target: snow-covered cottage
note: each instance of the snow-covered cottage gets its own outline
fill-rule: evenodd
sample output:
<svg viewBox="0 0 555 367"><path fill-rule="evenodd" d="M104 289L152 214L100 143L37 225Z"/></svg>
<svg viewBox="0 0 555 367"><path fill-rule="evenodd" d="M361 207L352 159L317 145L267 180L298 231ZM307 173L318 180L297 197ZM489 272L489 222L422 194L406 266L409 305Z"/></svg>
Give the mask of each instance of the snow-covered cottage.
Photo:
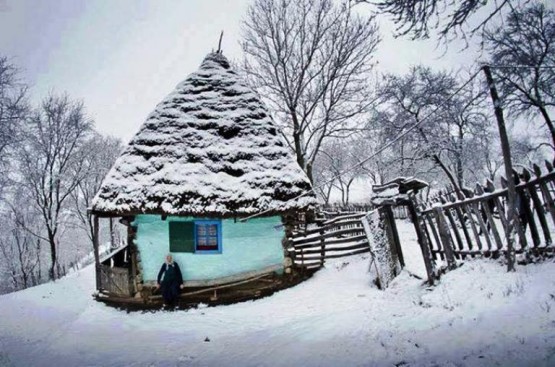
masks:
<svg viewBox="0 0 555 367"><path fill-rule="evenodd" d="M282 244L289 217L315 204L314 196L297 197L311 189L310 182L296 161L260 98L230 66L229 62L220 52L208 54L197 72L190 75L154 109L108 173L92 203L91 213L98 223L98 217L120 217L129 227L128 239L131 255L129 296L139 292L145 284L153 284L166 254L171 252L181 268L188 286L204 286L227 282L269 272L283 271L284 265L284 248ZM245 221L241 220L256 214L261 215ZM99 273L96 283L103 283Z"/></svg>

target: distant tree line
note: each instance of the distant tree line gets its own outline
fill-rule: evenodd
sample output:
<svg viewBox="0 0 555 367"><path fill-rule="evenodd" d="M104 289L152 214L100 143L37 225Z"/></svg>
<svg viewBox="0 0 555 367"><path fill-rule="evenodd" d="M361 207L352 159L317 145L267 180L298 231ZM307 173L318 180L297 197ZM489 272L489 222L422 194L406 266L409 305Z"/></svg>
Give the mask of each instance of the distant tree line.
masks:
<svg viewBox="0 0 555 367"><path fill-rule="evenodd" d="M503 161L492 107L484 77L473 73L485 61L494 72L511 132L511 143L515 164L528 166L545 158L552 158L555 147L555 130L552 117L555 104L555 12L536 0L485 2L470 1L454 2L440 0L412 1L254 0L249 7L244 23L243 49L245 53L243 69L249 80L265 99L283 128L284 136L324 202L329 203L332 191L338 192L343 205L349 204L351 188L357 179L379 184L399 176L415 176L433 183L436 188L448 187L462 194L467 186L486 179L497 180L503 171ZM459 37L480 44L484 54L472 70L451 72L415 64L403 75L375 73L374 57L381 40L375 17L389 16L397 25L396 35L415 39L436 36L449 48L449 40ZM359 11L363 7L372 11L365 16Z"/></svg>
<svg viewBox="0 0 555 367"><path fill-rule="evenodd" d="M93 122L87 115L83 103L72 99L66 94L51 93L37 105L31 105L28 86L22 81L17 68L6 56L0 56L0 219L0 293L29 287L47 280L54 280L65 274L68 268L92 251L91 230L88 216L86 211L104 176L122 149L120 139L103 136L95 131Z"/></svg>

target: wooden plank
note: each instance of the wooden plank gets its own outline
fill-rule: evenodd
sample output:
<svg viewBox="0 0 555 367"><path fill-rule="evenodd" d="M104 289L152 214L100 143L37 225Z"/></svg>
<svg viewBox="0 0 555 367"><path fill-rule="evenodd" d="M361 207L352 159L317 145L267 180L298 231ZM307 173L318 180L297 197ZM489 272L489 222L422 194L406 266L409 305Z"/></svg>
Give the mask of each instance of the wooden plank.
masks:
<svg viewBox="0 0 555 367"><path fill-rule="evenodd" d="M514 213L515 211L513 223L517 234L519 238L519 242L522 250L527 247L527 240L525 234L525 229L522 224L519 217L519 210L517 206L518 193L513 204L514 206ZM501 184L505 189L508 185L508 181L501 175ZM518 176L515 174L513 178L515 182L519 182ZM509 210L508 208L507 218L509 223ZM507 196L507 207L509 206L508 199L508 193ZM513 243L513 251L517 248ZM507 227L506 232L506 236L509 228ZM516 186L515 189L516 191Z"/></svg>
<svg viewBox="0 0 555 367"><path fill-rule="evenodd" d="M357 242L366 239L366 235L361 235L349 237L336 239L326 239L325 243L328 247L331 245L341 244L353 242ZM320 245L320 242L318 238L318 241L297 245L289 245L295 249L308 248L316 247Z"/></svg>
<svg viewBox="0 0 555 367"><path fill-rule="evenodd" d="M385 206L383 208L387 225L389 229L389 233L391 234L391 239L393 243L394 248L400 264L402 269L405 267L405 263L400 242L400 240L393 212L391 206Z"/></svg>
<svg viewBox="0 0 555 367"><path fill-rule="evenodd" d="M464 214L462 212L460 208L456 207L451 209L454 210L460 225L460 227L464 235L466 242L467 246L466 247L467 249L472 250L473 246L473 242L468 231L464 218ZM450 209L446 209L444 210L448 210Z"/></svg>
<svg viewBox="0 0 555 367"><path fill-rule="evenodd" d="M482 214L483 212L485 216L491 230L492 235L497 248L500 249L503 247L503 243L496 225L493 214L493 209L496 205L494 199L489 199L491 200L486 200L480 203L480 209ZM476 187L476 194L481 195L486 191L478 183Z"/></svg>
<svg viewBox="0 0 555 367"><path fill-rule="evenodd" d="M470 224L471 229L474 236L476 240L476 244L479 250L482 250L483 247L476 226L472 217L471 213L468 208L468 204L466 204L461 206L461 207L463 211L466 215ZM467 224L462 224L465 225Z"/></svg>
<svg viewBox="0 0 555 367"><path fill-rule="evenodd" d="M491 204L495 205L493 201L489 200L491 201L486 201L481 203L481 209L485 214L491 230L495 244L498 250L503 248L503 243L501 239L500 235L497 229L491 209ZM478 191L482 191L482 187L477 187Z"/></svg>
<svg viewBox="0 0 555 367"><path fill-rule="evenodd" d="M427 274L428 282L431 286L434 282L435 274L435 270L429 244L426 235L422 229L422 221L420 216L416 208L414 195L409 196L409 202L407 206L408 212L415 229L417 236L417 240L421 249L423 259L425 267Z"/></svg>
<svg viewBox="0 0 555 367"><path fill-rule="evenodd" d="M424 214L424 218L428 223L429 228L430 227L432 233L438 250L442 251L441 241L440 240L439 235L435 227L435 225L431 218L429 214L425 215ZM442 261L444 258L443 252L439 252L437 253ZM433 246L431 246L432 251L433 250Z"/></svg>
<svg viewBox="0 0 555 367"><path fill-rule="evenodd" d="M436 217L439 235L442 243L448 268L452 269L456 268L456 263L454 255L454 251L451 237L446 217L443 213L443 211L440 207L436 207L434 210Z"/></svg>
<svg viewBox="0 0 555 367"><path fill-rule="evenodd" d="M528 191L533 203L533 207L535 211L541 226L546 245L550 245L552 242L551 236L543 206L535 188L529 188Z"/></svg>
<svg viewBox="0 0 555 367"><path fill-rule="evenodd" d="M347 252L338 253L338 254L327 255L326 254L325 259L339 258L369 252L369 249L370 248L366 247L361 249ZM304 258L305 262L314 261L318 263L321 263L322 257L320 256L305 256Z"/></svg>
<svg viewBox="0 0 555 367"><path fill-rule="evenodd" d="M457 245L459 250L463 250L464 249L464 245L461 237L459 232L457 228L456 222L453 217L451 211L451 209L445 209L445 214L448 220L454 234ZM455 252L455 255L459 257L458 252Z"/></svg>
<svg viewBox="0 0 555 367"><path fill-rule="evenodd" d="M138 273L137 258L137 247L135 243L135 234L136 236L135 228L130 224L127 228L127 241L129 249L130 258L131 266L131 274L132 280L131 284L132 288L132 292L135 293L138 291L138 281L137 277Z"/></svg>
<svg viewBox="0 0 555 367"><path fill-rule="evenodd" d="M527 190L517 190L517 195L519 202L519 215L520 223L524 232L525 232L526 228L526 224L528 224L534 247L538 247L541 242L539 234L534 218L533 213L530 207L530 202L529 198L527 194Z"/></svg>
<svg viewBox="0 0 555 367"><path fill-rule="evenodd" d="M341 216L339 216L329 220L322 223L324 225L329 225L334 223L338 221L345 220L353 219L355 218L359 219L367 214L365 212L361 212L363 213L352 214Z"/></svg>
<svg viewBox="0 0 555 367"><path fill-rule="evenodd" d="M93 215L93 243L95 263L95 268L96 274L95 278L96 282L96 290L100 290L102 288L101 281L101 266L99 250L99 219L97 215Z"/></svg>
<svg viewBox="0 0 555 367"><path fill-rule="evenodd" d="M532 201L532 217L535 209L535 211L541 226L545 242L548 246L552 243L550 232L548 227L547 220L542 203L537 192L538 188L537 186L533 186L526 189L526 190ZM522 176L525 182L529 182L531 180L532 174L528 169L524 168L522 174Z"/></svg>
<svg viewBox="0 0 555 367"><path fill-rule="evenodd" d="M326 249L326 253L331 253L345 251L357 249L364 248L368 246L368 242L366 240L365 242L361 242L354 245L331 249ZM320 254L321 256L321 250L318 246L318 248L310 249L301 249L301 250L304 255L315 254Z"/></svg>
<svg viewBox="0 0 555 367"><path fill-rule="evenodd" d="M380 289L386 289L390 283L400 272L401 268L397 254L395 252L395 247L392 241L392 235L389 231L387 223L387 218L383 207L369 213L362 220L363 226L368 239L369 247L369 251L371 254L371 261L370 265L376 277L376 283Z"/></svg>
<svg viewBox="0 0 555 367"><path fill-rule="evenodd" d="M474 213L474 216L477 220L482 233L483 233L486 240L487 249L490 250L492 249L492 244L486 224L484 222L479 209L478 203L474 203L469 206L470 210Z"/></svg>
<svg viewBox="0 0 555 367"><path fill-rule="evenodd" d="M332 232L327 232L322 235L308 238L292 238L291 240L294 246L304 243L313 242L317 239L325 238L329 238L341 236L345 236L348 237L349 235L354 236L359 235L364 232L363 227L358 227L356 228L352 228L340 230Z"/></svg>
<svg viewBox="0 0 555 367"><path fill-rule="evenodd" d="M499 217L505 232L509 224L508 223L505 214L504 206L502 204L500 197L493 197L495 198L491 198L491 200L494 204L495 208L496 208L499 215ZM488 179L486 186L486 191L491 192L495 191L493 184L494 183L489 180Z"/></svg>
<svg viewBox="0 0 555 367"><path fill-rule="evenodd" d="M540 184L539 186L542 193L542 195L544 199L544 203L547 207L547 208L551 215L554 224L555 226L555 205L552 197L546 185L544 184Z"/></svg>

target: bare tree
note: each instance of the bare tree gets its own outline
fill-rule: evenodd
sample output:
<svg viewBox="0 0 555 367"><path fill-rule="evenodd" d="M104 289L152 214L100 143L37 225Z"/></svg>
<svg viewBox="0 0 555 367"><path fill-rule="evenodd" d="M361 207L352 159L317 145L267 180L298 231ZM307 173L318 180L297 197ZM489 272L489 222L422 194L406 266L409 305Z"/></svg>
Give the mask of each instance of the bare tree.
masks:
<svg viewBox="0 0 555 367"><path fill-rule="evenodd" d="M325 154L319 154L316 159L314 165L313 171L314 187L315 192L321 197L324 202L324 205L327 206L330 204L331 195L336 179L334 173L332 169L332 164L329 159L329 155Z"/></svg>
<svg viewBox="0 0 555 367"><path fill-rule="evenodd" d="M0 195L6 182L6 171L10 150L19 135L18 130L19 123L22 122L28 110L27 97L27 87L19 80L17 68L9 62L8 58L4 56L0 56Z"/></svg>
<svg viewBox="0 0 555 367"><path fill-rule="evenodd" d="M435 72L426 67L417 66L404 76L386 75L379 92L382 102L380 108L385 111L381 114L381 123L387 136L395 137L408 129L415 128L396 144L393 162L397 161L401 175L415 174L418 167L420 174L429 172L432 167L420 166L423 161L431 162L443 172L458 195L462 197L465 178L477 147L480 142L477 136L488 133L488 114L485 104L485 96L482 86L477 83L465 83L463 89L457 77L445 72Z"/></svg>
<svg viewBox="0 0 555 367"><path fill-rule="evenodd" d="M534 3L522 8L516 9L508 15L505 24L484 33L484 42L491 55L491 61L498 80L498 87L502 95L506 107L517 114L528 116L540 114L549 130L552 143L555 148L555 127L549 110L555 108L555 11L547 9L542 3Z"/></svg>
<svg viewBox="0 0 555 367"><path fill-rule="evenodd" d="M77 184L76 189L70 194L74 205L73 211L81 226L86 233L93 246L93 225L92 218L87 213L87 209L91 206L93 197L99 190L103 179L121 152L123 147L120 139L112 137L103 136L95 132L80 148L82 152L82 164L74 167L86 173L83 177ZM80 175L80 172L75 172L74 175Z"/></svg>
<svg viewBox="0 0 555 367"><path fill-rule="evenodd" d="M363 17L354 13L348 3L339 6L332 0L256 0L248 9L244 27L242 47L246 55L244 69L249 81L265 99L284 129L284 136L295 153L299 164L313 181L312 167L322 144L329 137L349 136L358 119L371 106L369 75L373 65L372 58L379 40L378 29L372 17Z"/></svg>
<svg viewBox="0 0 555 367"><path fill-rule="evenodd" d="M372 4L378 13L391 16L397 27L396 36L408 36L414 39L428 38L432 30L438 32L439 38L446 41L457 36L465 38L471 37L476 33L484 30L487 25L499 18L503 11L510 8L514 0L465 0L461 1L445 0L352 0L356 3L365 3ZM530 0L520 0L525 4Z"/></svg>
<svg viewBox="0 0 555 367"><path fill-rule="evenodd" d="M483 136L489 136L491 132L490 127L490 111L487 104L487 95L480 80L476 79L472 79L464 88L454 95L445 103L445 107L441 113L443 123L446 124L447 133L442 147L447 151L447 157L450 162L450 169L455 172L458 185L462 188L465 184L465 178L470 171L475 171L474 163L477 155L483 147Z"/></svg>
<svg viewBox="0 0 555 367"><path fill-rule="evenodd" d="M438 114L431 115L431 111L435 110L441 103L445 102L455 88L456 82L450 75L442 72L435 73L429 68L419 66L413 68L406 76L386 75L384 84L380 88L380 95L385 106L394 112L393 118L386 122L394 134L398 134L414 125L418 124L413 133L408 135L411 144L419 146L423 151L422 157L430 159L441 168L453 186L460 192L460 188L453 173L441 155L445 151L442 143L449 134L448 129ZM427 122L422 124L424 117L429 117Z"/></svg>
<svg viewBox="0 0 555 367"><path fill-rule="evenodd" d="M27 190L42 218L47 236L28 230L38 238L45 240L49 245L51 264L49 273L50 279L55 279L60 276L60 271L57 254L58 248L58 234L60 227L60 219L72 192L76 189L86 173L86 169L80 147L87 138L92 128L92 122L85 115L83 104L79 102L71 101L67 95L59 96L51 95L43 101L41 107L34 111L31 116L25 132L24 139L19 155L22 184Z"/></svg>
<svg viewBox="0 0 555 367"><path fill-rule="evenodd" d="M35 231L40 231L36 215L28 205L23 190L16 190L11 196L10 203L7 204L8 209L2 213L3 223L2 231L0 234L0 255L3 259L2 263L7 271L11 279L14 290L20 290L40 283L41 277L41 239L31 235L27 229L31 228Z"/></svg>

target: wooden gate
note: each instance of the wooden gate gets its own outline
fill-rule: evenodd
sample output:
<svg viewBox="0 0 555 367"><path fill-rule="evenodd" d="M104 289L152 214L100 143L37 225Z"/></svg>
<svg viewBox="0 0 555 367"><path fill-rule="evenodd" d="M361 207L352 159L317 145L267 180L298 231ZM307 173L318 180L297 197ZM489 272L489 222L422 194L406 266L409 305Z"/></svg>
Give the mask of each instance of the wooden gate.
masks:
<svg viewBox="0 0 555 367"><path fill-rule="evenodd" d="M129 269L125 268L115 267L111 267L108 265L100 264L101 284L101 289L106 292L114 295L123 296L131 296L130 280L130 276Z"/></svg>

